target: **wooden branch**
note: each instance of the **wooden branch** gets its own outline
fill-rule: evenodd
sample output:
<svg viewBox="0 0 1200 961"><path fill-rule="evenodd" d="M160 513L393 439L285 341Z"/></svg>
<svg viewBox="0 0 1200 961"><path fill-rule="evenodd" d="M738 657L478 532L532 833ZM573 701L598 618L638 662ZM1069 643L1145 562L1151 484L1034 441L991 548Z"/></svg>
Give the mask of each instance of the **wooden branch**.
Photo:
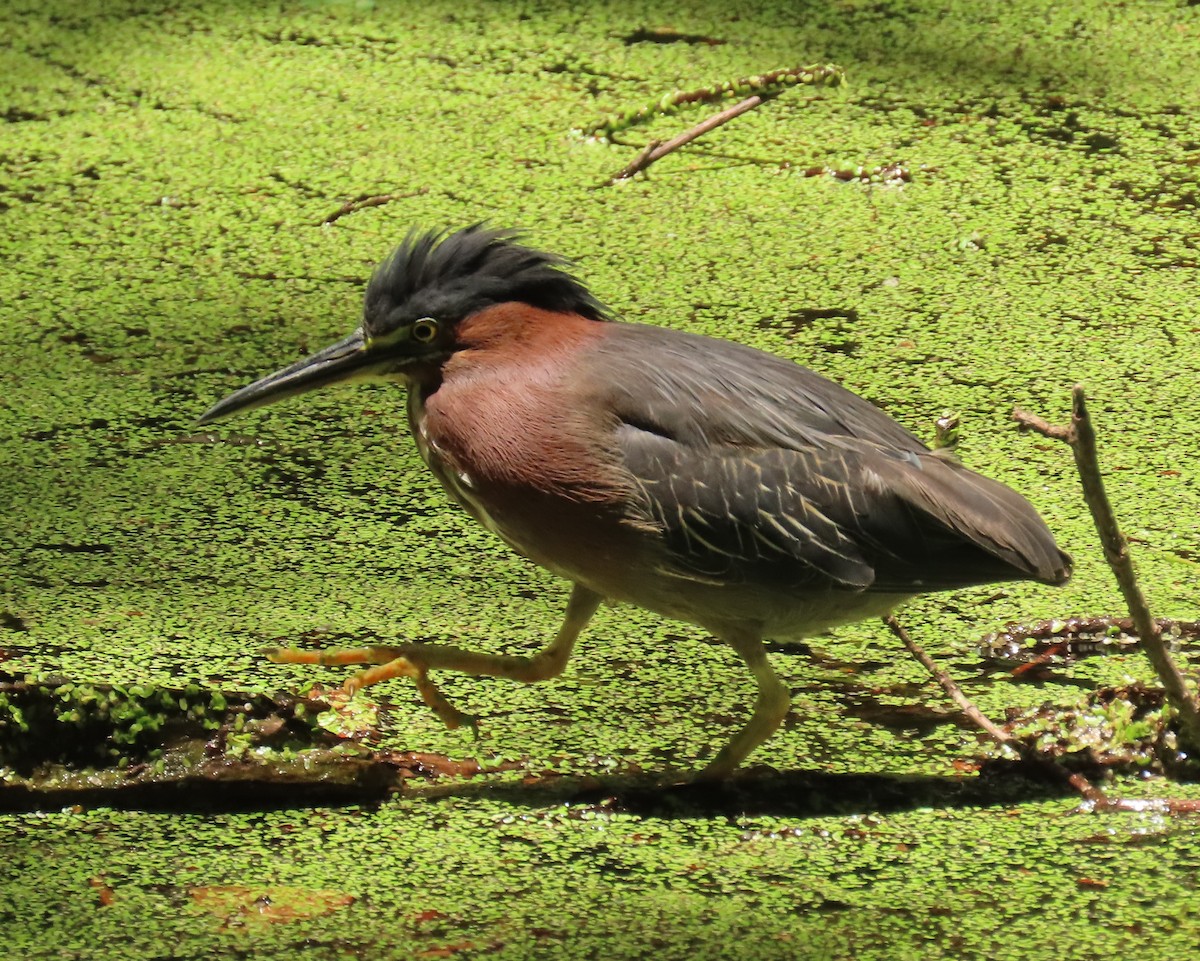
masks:
<svg viewBox="0 0 1200 961"><path fill-rule="evenodd" d="M629 164L610 179L606 185L610 185L629 178L642 171L661 158L759 105L769 99L769 95L754 95L708 118L687 131L665 142L651 141Z"/></svg>
<svg viewBox="0 0 1200 961"><path fill-rule="evenodd" d="M341 218L356 211L372 207L381 206L393 201L407 199L427 193L427 187L412 192L372 195L363 195L348 201L318 222L317 226L326 226L334 223Z"/></svg>
<svg viewBox="0 0 1200 961"><path fill-rule="evenodd" d="M743 77L690 91L676 91L666 94L654 103L637 108L621 115L610 116L579 131L582 136L611 139L613 135L651 118L669 115L690 104L711 102L756 94L770 97L791 86L800 85L837 86L844 82L844 70L835 64L817 64L772 70L760 75Z"/></svg>
<svg viewBox="0 0 1200 961"><path fill-rule="evenodd" d="M1156 671L1171 705L1179 719L1181 739L1190 753L1200 752L1200 701L1189 691L1186 679L1172 658L1137 580L1127 540L1122 533L1105 490L1098 461L1095 433L1089 416L1083 386L1078 384L1072 389L1072 419L1068 427L1056 426L1023 410L1014 410L1012 417L1023 426L1051 438L1065 441L1072 449L1084 496L1101 542L1105 558L1117 581L1144 651Z"/></svg>
<svg viewBox="0 0 1200 961"><path fill-rule="evenodd" d="M1031 763L1074 789L1093 805L1109 805L1109 799L1084 776L1068 770L1055 760L1018 740L986 717L966 696L952 678L938 666L922 647L912 639L893 614L883 617L884 623L914 657L921 663L968 718L979 727L996 743L1011 749L1027 762Z"/></svg>
<svg viewBox="0 0 1200 961"><path fill-rule="evenodd" d="M991 721L970 701L951 677L938 666L922 647L910 637L894 615L888 615L882 619L889 629L938 682L963 713L997 743L1013 750L1025 761L1034 765L1058 780L1067 784L1083 796L1087 810L1144 812L1148 811L1172 814L1200 812L1200 799L1134 799L1112 798L1096 787L1083 775L1069 770L1053 758L1020 741Z"/></svg>
<svg viewBox="0 0 1200 961"><path fill-rule="evenodd" d="M1074 433L1071 426L1065 427L1053 424L1036 415L1015 408L1011 417L1025 428L1031 429L1049 438L1063 441L1074 444Z"/></svg>

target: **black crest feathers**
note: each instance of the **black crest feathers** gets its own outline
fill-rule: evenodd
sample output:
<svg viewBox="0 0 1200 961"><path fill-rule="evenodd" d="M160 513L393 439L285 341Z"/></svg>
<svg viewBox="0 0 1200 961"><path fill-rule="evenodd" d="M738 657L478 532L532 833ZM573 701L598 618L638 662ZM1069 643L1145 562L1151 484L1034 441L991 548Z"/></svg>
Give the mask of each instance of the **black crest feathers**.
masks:
<svg viewBox="0 0 1200 961"><path fill-rule="evenodd" d="M363 322L369 332L379 332L424 315L453 323L491 305L519 301L549 311L575 313L594 320L609 320L608 312L568 270L572 263L557 255L541 252L520 244L515 231L492 229L476 224L451 233L412 230L395 251L376 268L367 287Z"/></svg>

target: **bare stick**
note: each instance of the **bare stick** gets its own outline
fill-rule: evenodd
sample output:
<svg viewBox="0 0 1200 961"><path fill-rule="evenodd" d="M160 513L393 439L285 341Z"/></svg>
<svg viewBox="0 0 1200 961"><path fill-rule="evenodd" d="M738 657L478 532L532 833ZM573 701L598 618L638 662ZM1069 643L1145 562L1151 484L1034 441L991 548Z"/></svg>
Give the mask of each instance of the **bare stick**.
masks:
<svg viewBox="0 0 1200 961"><path fill-rule="evenodd" d="M615 134L653 117L665 116L687 105L755 94L771 96L795 85L812 85L836 87L844 82L844 70L835 64L817 64L772 70L760 75L744 77L691 91L675 91L665 95L653 103L637 108L622 115L610 116L579 131L585 136L609 139Z"/></svg>
<svg viewBox="0 0 1200 961"><path fill-rule="evenodd" d="M1030 429L1049 438L1064 441L1070 444L1074 445L1074 433L1071 426L1066 427L1055 425L1036 415L1015 408L1011 417L1023 427Z"/></svg>
<svg viewBox="0 0 1200 961"><path fill-rule="evenodd" d="M1084 776L1068 770L1052 758L1017 740L985 716L966 696L952 678L938 666L922 647L911 638L895 616L889 614L883 618L884 623L909 651L939 683L950 698L957 704L964 714L998 744L1008 747L1020 755L1023 760L1034 764L1057 779L1068 784L1094 805L1110 806L1109 799Z"/></svg>
<svg viewBox="0 0 1200 961"><path fill-rule="evenodd" d="M766 95L754 95L708 118L687 131L665 142L652 141L634 160L614 176L608 183L610 185L629 178L635 174L646 169L653 163L690 142L761 104L770 98Z"/></svg>
<svg viewBox="0 0 1200 961"><path fill-rule="evenodd" d="M1072 391L1072 418L1069 427L1060 427L1021 410L1014 410L1012 418L1023 426L1049 437L1067 442L1072 449L1085 500L1089 508L1108 563L1116 578L1145 653L1152 664L1179 719L1182 738L1192 752L1200 749L1200 704L1188 688L1186 679L1170 655L1158 625L1138 584L1127 540L1122 533L1103 485L1096 448L1096 437L1087 409L1083 385L1076 384Z"/></svg>
<svg viewBox="0 0 1200 961"><path fill-rule="evenodd" d="M341 218L356 211L386 204L393 201L419 196L427 192L426 187L413 192L393 194L365 195L348 201L320 221L318 226L324 226L332 224Z"/></svg>

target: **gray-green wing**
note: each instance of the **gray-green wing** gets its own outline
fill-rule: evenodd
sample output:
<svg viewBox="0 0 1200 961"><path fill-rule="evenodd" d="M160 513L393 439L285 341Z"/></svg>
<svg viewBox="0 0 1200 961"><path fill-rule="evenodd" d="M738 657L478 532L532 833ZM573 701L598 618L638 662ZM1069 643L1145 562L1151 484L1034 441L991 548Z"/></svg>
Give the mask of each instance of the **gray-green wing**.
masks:
<svg viewBox="0 0 1200 961"><path fill-rule="evenodd" d="M646 517L661 528L671 564L685 577L826 584L839 589L913 593L1025 577L1059 584L1069 576L1070 563L1033 507L1016 492L929 451L915 436L863 399L803 367L737 344L632 325L624 325L605 341L606 368L614 377L604 390L614 418L617 455L641 493Z"/></svg>

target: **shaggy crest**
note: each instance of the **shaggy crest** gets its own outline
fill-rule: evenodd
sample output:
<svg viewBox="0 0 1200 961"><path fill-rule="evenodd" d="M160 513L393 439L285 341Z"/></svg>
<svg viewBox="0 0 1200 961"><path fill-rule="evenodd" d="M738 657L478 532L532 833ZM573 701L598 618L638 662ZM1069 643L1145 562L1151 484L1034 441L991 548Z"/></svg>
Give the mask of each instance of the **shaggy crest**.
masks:
<svg viewBox="0 0 1200 961"><path fill-rule="evenodd" d="M554 312L572 312L594 320L610 320L608 312L569 271L570 260L521 245L515 231L489 229L477 223L449 234L441 231L411 231L397 249L375 269L367 287L364 308L364 327L368 334L380 335L416 318L430 317L452 324L484 308L506 302L520 302Z"/></svg>

